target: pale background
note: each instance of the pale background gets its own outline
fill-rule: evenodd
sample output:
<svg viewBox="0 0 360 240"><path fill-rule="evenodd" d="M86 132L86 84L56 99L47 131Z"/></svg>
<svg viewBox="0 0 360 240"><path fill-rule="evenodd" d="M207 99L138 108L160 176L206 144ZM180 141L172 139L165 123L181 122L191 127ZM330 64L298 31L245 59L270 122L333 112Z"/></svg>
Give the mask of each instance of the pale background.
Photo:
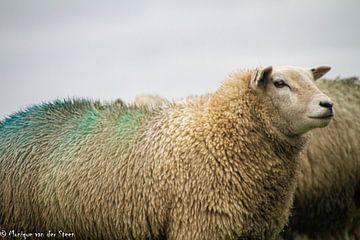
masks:
<svg viewBox="0 0 360 240"><path fill-rule="evenodd" d="M136 95L142 93L158 94L170 98L175 98L214 91L228 74L234 69L269 65L290 65L311 66L319 64L327 64L333 66L332 72L326 76L333 78L337 76L358 76L360 72L360 0L319 0L287 1L283 0L243 1L228 0L222 1L144 1L36 0L0 0L0 119L29 105L60 98L75 97L84 97L93 99L110 100L120 97L129 102Z"/></svg>

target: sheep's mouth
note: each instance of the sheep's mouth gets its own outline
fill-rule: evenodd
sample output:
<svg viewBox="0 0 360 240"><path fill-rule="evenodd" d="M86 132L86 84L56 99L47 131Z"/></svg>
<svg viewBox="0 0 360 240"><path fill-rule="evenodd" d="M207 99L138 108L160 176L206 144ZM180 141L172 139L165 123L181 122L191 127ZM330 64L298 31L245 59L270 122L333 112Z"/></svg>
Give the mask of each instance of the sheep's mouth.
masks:
<svg viewBox="0 0 360 240"><path fill-rule="evenodd" d="M319 116L307 116L312 119L326 120L330 119L335 115L332 113L328 114L327 114Z"/></svg>

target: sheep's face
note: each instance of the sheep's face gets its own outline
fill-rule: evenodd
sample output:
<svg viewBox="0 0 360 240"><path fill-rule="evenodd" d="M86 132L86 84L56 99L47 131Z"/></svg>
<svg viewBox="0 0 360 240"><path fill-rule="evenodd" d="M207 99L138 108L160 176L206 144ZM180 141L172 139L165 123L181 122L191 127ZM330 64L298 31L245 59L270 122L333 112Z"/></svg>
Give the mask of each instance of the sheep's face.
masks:
<svg viewBox="0 0 360 240"><path fill-rule="evenodd" d="M272 124L287 135L300 135L314 128L320 127L325 127L330 121L334 114L330 98L320 91L315 84L314 81L322 76L331 69L329 67L322 66L316 68L308 69L293 67L284 67L274 68L270 67L259 70L251 82L252 86L259 95L266 94L264 98L269 106L268 111L271 117Z"/></svg>

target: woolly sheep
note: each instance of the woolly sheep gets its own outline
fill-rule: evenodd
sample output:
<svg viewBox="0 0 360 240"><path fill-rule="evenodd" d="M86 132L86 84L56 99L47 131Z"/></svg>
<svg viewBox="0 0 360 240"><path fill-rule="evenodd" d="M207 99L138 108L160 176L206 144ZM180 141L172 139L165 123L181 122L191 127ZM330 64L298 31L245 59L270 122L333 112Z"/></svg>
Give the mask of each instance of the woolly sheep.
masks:
<svg viewBox="0 0 360 240"><path fill-rule="evenodd" d="M360 81L354 77L350 79L330 81L324 80L319 80L317 85L336 102L336 110L339 114L331 124L324 130L314 130L307 145L301 164L301 172L298 182L293 213L290 219L290 225L286 230L283 236L287 239L299 238L303 239L341 239L348 236L360 239L360 133L360 85ZM150 102L159 101L159 97L146 95L146 99ZM168 102L163 97L162 102Z"/></svg>
<svg viewBox="0 0 360 240"><path fill-rule="evenodd" d="M142 94L144 95L139 95L135 97L134 102L133 102L135 106L142 106L155 107L163 105L167 103L168 103L165 99L160 97L161 96L156 95Z"/></svg>
<svg viewBox="0 0 360 240"><path fill-rule="evenodd" d="M313 78L326 73L330 68L320 67L313 71L301 68L290 67L268 68L239 71L231 75L215 93L201 99L152 109L144 107L128 106L118 103L103 105L86 100L57 101L36 106L7 118L0 126L0 225L2 229L33 231L47 230L73 232L78 239L159 239L234 239L238 237L257 239L274 239L287 221L295 188L299 154L306 142L306 132L316 127L324 127L330 122L332 115L331 100L313 84Z"/></svg>
<svg viewBox="0 0 360 240"><path fill-rule="evenodd" d="M313 131L309 141L307 149L301 162L301 173L298 179L298 186L295 196L293 216L290 219L290 228L287 233L288 238L298 235L306 235L312 239L343 239L346 234L360 240L360 219L360 83L359 79L347 79L345 80L325 80L319 81L318 87L326 93L334 101L336 113L336 117L326 129L319 131L317 129Z"/></svg>
<svg viewBox="0 0 360 240"><path fill-rule="evenodd" d="M290 225L284 234L286 239L298 238L325 239L343 239L346 235L360 240L360 124L360 82L357 78L337 80L317 80L318 87L334 100L337 114L335 120L324 130L315 129L312 133L301 164L301 172L298 182L298 187L295 196L295 206L290 221ZM155 96L153 101L159 101L159 97ZM145 95L148 100L152 96ZM162 102L168 102L164 98Z"/></svg>

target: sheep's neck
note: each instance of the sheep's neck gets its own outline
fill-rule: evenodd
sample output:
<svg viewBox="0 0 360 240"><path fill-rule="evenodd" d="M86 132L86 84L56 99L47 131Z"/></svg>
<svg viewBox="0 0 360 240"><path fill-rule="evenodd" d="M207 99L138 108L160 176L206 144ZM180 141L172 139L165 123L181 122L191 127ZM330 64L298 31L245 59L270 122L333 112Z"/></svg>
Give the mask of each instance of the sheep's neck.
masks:
<svg viewBox="0 0 360 240"><path fill-rule="evenodd" d="M226 155L230 156L238 156L239 160L250 160L255 164L264 164L272 158L278 158L283 160L287 164L298 156L306 141L306 137L300 136L288 137L270 125L270 121L267 121L256 114L253 107L244 100L240 99L232 105L225 101L223 104L216 102L216 108L210 99L204 111L204 117L201 125L210 131L205 131L204 138L209 150L213 150L213 155L217 155L222 158ZM263 158L257 157L253 153L262 154L269 156Z"/></svg>
<svg viewBox="0 0 360 240"><path fill-rule="evenodd" d="M242 105L241 111L239 111L238 104L234 104L237 109L230 109L229 104L222 106L217 103L217 108L207 108L203 124L213 130L203 137L207 147L213 160L212 165L209 169L214 169L212 178L214 186L218 186L218 189L222 189L222 192L216 192L214 200L222 199L221 195L231 195L234 200L234 205L243 205L238 209L243 209L244 213L260 213L258 214L250 214L255 217L261 217L266 219L272 217L276 218L275 212L287 212L280 208L289 209L292 201L292 195L295 189L295 183L298 170L298 157L304 143L304 138L300 137L289 139L276 131L264 121L255 116L251 113L252 109L246 104Z"/></svg>

